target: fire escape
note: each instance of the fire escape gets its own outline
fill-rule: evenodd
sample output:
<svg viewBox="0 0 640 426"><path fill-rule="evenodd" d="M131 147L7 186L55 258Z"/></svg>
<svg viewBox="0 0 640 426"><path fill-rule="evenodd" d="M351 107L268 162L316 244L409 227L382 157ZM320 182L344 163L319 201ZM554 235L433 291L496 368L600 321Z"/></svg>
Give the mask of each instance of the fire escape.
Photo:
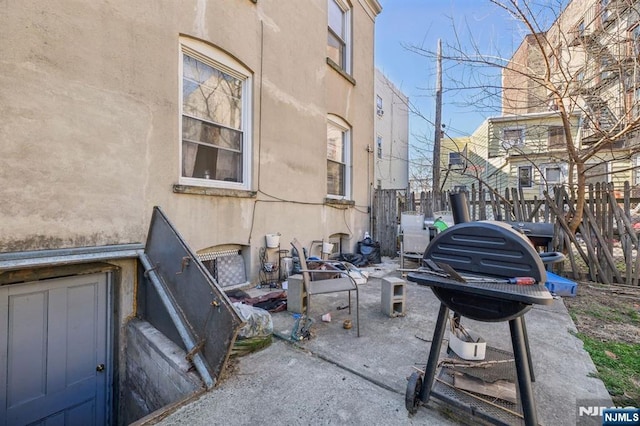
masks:
<svg viewBox="0 0 640 426"><path fill-rule="evenodd" d="M625 79L623 86L627 89L635 62L631 60L631 55L613 55L612 49L620 50L626 48L619 43L626 43L620 34L614 34L613 40L608 28L614 28L613 21L620 16L616 6L622 2L618 0L613 0L608 3L607 7L603 9L600 3L598 8L587 15L575 30L572 46L581 46L585 54L585 65L591 64L591 67L585 66L582 81L578 82L579 87L574 94L581 96L583 103L582 136L582 144L590 145L615 132L621 125L619 121L620 117L614 110L615 106L614 101L625 93L616 92L615 87L620 84L620 79ZM611 148L623 148L625 144L623 140L613 144Z"/></svg>

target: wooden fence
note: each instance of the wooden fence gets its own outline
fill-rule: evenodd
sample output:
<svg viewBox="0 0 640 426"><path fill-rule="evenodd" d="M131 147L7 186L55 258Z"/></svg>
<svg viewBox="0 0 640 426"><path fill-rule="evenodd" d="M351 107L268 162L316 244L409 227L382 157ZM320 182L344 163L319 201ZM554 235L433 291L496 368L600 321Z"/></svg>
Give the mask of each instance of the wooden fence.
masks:
<svg viewBox="0 0 640 426"><path fill-rule="evenodd" d="M627 181L622 192L614 191L612 184L605 183L589 186L582 222L575 234L569 231L568 219L575 210L575 196L562 186L556 187L549 193L544 193L543 198L525 199L520 189L508 189L499 195L480 186L473 186L467 194L470 220L493 220L527 222L542 222L554 224L553 250L565 253L567 260L563 263L554 265L554 272L576 280L587 279L599 282L613 284L640 285L640 257L638 253L638 230L633 226L640 221L640 199L632 197L630 186ZM395 191L385 191L384 198L376 197L380 202L374 206L375 228L385 222L384 233L374 234L386 249L381 251L383 255L395 256L397 236L396 231L399 217L403 211L415 211L423 213L427 218L435 218L443 212L450 211L449 193L444 193L439 201L440 211L433 212L433 195L429 193L403 195ZM378 217L377 213L385 211L387 215ZM397 212L393 219L393 212Z"/></svg>

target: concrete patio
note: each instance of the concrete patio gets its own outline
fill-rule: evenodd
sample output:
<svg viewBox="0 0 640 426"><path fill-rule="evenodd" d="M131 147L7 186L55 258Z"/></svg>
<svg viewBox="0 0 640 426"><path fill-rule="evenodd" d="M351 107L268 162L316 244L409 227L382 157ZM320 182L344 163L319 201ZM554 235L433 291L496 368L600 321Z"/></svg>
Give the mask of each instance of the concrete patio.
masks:
<svg viewBox="0 0 640 426"><path fill-rule="evenodd" d="M268 348L238 359L235 369L218 387L176 410L157 423L161 425L239 425L255 423L286 424L380 424L389 425L422 424L445 425L479 423L462 412L432 400L411 417L406 410L404 400L408 376L417 368L425 368L439 305L430 288L406 282L406 315L392 318L381 311L381 281L383 277L401 277L399 272L387 265L380 268L370 268L371 276L366 284L360 285L360 306L361 338L356 337L356 326L349 330L343 329L343 321L350 317L347 310L335 309L346 304L346 293L314 296L312 307L314 338L294 343L288 339L296 319L288 311L272 314L276 338ZM536 306L525 315L536 378L533 388L540 425L601 424L598 417L578 416L578 405L611 405L611 400L602 382L592 376L595 368L581 341L572 334L576 329L561 299L548 306ZM489 346L511 352L508 323L482 323L463 318L463 324L483 336ZM321 322L320 315L331 313L332 322ZM253 289L252 294L266 291Z"/></svg>

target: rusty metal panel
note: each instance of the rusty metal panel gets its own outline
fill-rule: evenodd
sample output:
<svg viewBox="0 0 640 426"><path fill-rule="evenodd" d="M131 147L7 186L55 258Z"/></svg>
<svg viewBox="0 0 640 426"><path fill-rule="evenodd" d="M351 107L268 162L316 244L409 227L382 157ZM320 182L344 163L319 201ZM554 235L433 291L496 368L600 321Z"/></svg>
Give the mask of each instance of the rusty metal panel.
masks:
<svg viewBox="0 0 640 426"><path fill-rule="evenodd" d="M192 356L198 353L202 356L212 377L218 378L230 353L242 321L229 300L211 275L170 222L159 207L154 207L152 218L145 248L145 253L151 264L151 268L158 277L162 286L191 335L194 347L189 347L185 341L175 341L181 346ZM177 340L175 328L169 318L168 312L156 297L156 301L146 300L144 304L147 320L173 340ZM145 292L148 298L150 292Z"/></svg>

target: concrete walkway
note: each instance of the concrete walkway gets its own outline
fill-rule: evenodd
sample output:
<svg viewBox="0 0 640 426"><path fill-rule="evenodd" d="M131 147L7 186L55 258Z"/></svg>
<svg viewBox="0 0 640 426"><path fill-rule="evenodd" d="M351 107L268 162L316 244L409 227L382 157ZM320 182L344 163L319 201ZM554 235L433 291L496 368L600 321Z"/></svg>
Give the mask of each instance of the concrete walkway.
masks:
<svg viewBox="0 0 640 426"><path fill-rule="evenodd" d="M410 417L405 408L404 400L407 378L417 368L425 368L439 303L430 289L408 282L406 286L406 316L391 318L381 312L381 277L385 275L399 277L400 273L381 269L375 270L368 282L360 286L360 306L361 338L356 337L355 325L350 331L343 328L343 321L350 317L347 310L336 310L347 302L346 293L315 296L313 300L314 338L297 343L287 341L295 321L290 312L273 313L274 333L284 337L262 351L240 358L233 374L212 391L172 413L157 424L166 425L241 425L259 423L286 425L350 424L391 425L431 424L435 425L478 424L460 413L432 400ZM558 299L551 306L535 307L525 315L536 378L533 387L540 424L549 425L600 424L600 419L577 415L579 405L611 405L611 400L601 381L590 376L596 371L589 356L582 348L582 342L571 334L576 329L562 301ZM482 335L490 347L511 351L508 323L478 323L463 317L463 325ZM331 313L332 322L320 322L320 315Z"/></svg>

